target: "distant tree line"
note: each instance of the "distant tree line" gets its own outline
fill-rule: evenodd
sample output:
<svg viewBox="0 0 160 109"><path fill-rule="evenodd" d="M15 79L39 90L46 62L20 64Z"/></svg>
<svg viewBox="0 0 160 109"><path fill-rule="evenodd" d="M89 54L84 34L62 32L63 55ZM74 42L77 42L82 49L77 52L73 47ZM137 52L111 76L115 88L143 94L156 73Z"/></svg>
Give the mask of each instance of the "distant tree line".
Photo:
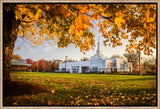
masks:
<svg viewBox="0 0 160 109"><path fill-rule="evenodd" d="M50 61L42 59L38 60L39 61L34 61L31 59L26 59L28 64L32 64L31 65L28 69L29 70L37 72L55 72L55 70L58 70L59 66L59 64L61 60L56 60Z"/></svg>
<svg viewBox="0 0 160 109"><path fill-rule="evenodd" d="M28 68L28 71L43 72L55 72L55 70L59 70L59 64L60 62L64 62L66 61L58 60L54 60L50 61L49 59L49 61L47 60L41 59L37 61L33 61L32 59L26 59L27 63L32 65ZM156 58L157 57L153 56L149 58L147 58L141 57L141 72L144 74L156 74ZM128 62L132 63L132 72L128 72L131 73L138 73L139 71L139 55L135 53L127 53L123 54L123 56L116 54L111 56L110 58L123 58L123 59L125 58ZM13 54L12 57L12 59L22 59L19 55L15 54ZM84 61L86 61L90 59L86 57L85 57L84 57L79 60ZM77 60L67 59L66 62L74 62ZM114 64L114 62L112 65L113 68Z"/></svg>

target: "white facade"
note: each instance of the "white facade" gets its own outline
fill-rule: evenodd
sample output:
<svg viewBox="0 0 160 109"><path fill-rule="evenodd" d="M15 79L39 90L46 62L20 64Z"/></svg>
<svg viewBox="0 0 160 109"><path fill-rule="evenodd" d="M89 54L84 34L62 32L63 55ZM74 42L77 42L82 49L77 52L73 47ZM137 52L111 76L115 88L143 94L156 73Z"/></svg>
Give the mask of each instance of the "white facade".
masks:
<svg viewBox="0 0 160 109"><path fill-rule="evenodd" d="M96 53L94 56L91 56L91 59L86 61L80 61L72 62L60 63L59 66L59 71L65 71L65 68L67 72L74 73L80 73L91 72L95 72L99 73L97 72L111 73L111 70L115 70L116 68L117 72L122 71L131 71L132 67L131 69L131 64L126 61L125 59L117 58L105 58L101 51L100 47L100 43L98 41L98 45Z"/></svg>

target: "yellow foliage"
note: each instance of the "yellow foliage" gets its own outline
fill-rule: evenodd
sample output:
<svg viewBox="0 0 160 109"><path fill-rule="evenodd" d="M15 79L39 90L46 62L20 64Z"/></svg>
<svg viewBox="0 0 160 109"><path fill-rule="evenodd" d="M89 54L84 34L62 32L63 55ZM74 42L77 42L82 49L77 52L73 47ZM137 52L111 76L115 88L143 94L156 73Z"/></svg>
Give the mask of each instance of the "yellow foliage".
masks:
<svg viewBox="0 0 160 109"><path fill-rule="evenodd" d="M65 5L62 5L61 8L61 15L62 13L63 17L67 18L71 15L69 14L72 14L72 10L71 12Z"/></svg>
<svg viewBox="0 0 160 109"><path fill-rule="evenodd" d="M89 25L85 24L84 23L84 27L85 29L89 28Z"/></svg>
<svg viewBox="0 0 160 109"><path fill-rule="evenodd" d="M42 10L40 9L39 8L35 16L34 20L38 20L42 15Z"/></svg>
<svg viewBox="0 0 160 109"><path fill-rule="evenodd" d="M88 16L87 16L80 14L77 19L76 21L75 28L75 29L79 31L84 29L84 24L88 25L93 27L93 26L90 22L88 18Z"/></svg>
<svg viewBox="0 0 160 109"><path fill-rule="evenodd" d="M128 39L128 34L127 36L125 32L122 32L121 37L124 39Z"/></svg>
<svg viewBox="0 0 160 109"><path fill-rule="evenodd" d="M84 24L88 25L93 27L93 26L90 22L88 18L88 16L86 16L82 15L81 18L82 16L82 20Z"/></svg>
<svg viewBox="0 0 160 109"><path fill-rule="evenodd" d="M16 20L31 21L34 19L36 22L27 23L22 22L23 28L21 25L18 35L23 36L24 33L26 39L33 41L32 44L38 45L45 40L38 39L33 37L37 34L41 36L47 35L51 37L46 39L52 39L56 42L57 40L61 44L66 46L71 42L67 41L65 45L64 42L59 40L62 36L66 36L69 33L74 44L82 49L81 51L86 51L92 48L90 37L84 38L83 36L89 33L88 30L90 26L94 27L90 21L91 20L97 20L98 26L100 27L99 30L106 39L107 40L113 45L112 47L118 46L123 44L117 39L120 34L122 39L129 39L128 33L131 33L130 36L133 37L133 40L129 40L129 43L132 44L137 41L138 37L142 38L141 44L145 43L148 48L156 48L156 11L156 4L146 4L136 5L138 4L130 5L124 5L123 9L119 4L114 5L104 4L66 4L24 4L17 4L14 11ZM135 44L131 47L127 48L126 52L127 51L132 51L137 49ZM154 52L149 49L144 50L145 46L141 49L147 54L149 52L151 53ZM53 33L56 35L57 39L56 41L53 37ZM112 36L116 36L116 39L111 38ZM53 13L56 16L52 16ZM103 20L99 19L103 17ZM53 26L55 28L49 28ZM72 25L69 27L67 26ZM40 40L42 41L35 41ZM114 29L108 29L113 28Z"/></svg>
<svg viewBox="0 0 160 109"><path fill-rule="evenodd" d="M100 18L99 14L95 12L95 13L92 14L93 19L97 20L101 19Z"/></svg>
<svg viewBox="0 0 160 109"><path fill-rule="evenodd" d="M50 6L49 5L45 5L45 9L47 12L50 8Z"/></svg>
<svg viewBox="0 0 160 109"><path fill-rule="evenodd" d="M72 24L69 29L69 34L73 35L75 28L74 24L73 26Z"/></svg>
<svg viewBox="0 0 160 109"><path fill-rule="evenodd" d="M71 10L66 7L65 5L62 5L58 7L54 12L54 13L57 17L59 14L62 14L63 17L67 18L72 14L73 14Z"/></svg>
<svg viewBox="0 0 160 109"><path fill-rule="evenodd" d="M83 6L82 4L72 4L73 7L80 10L84 7Z"/></svg>
<svg viewBox="0 0 160 109"><path fill-rule="evenodd" d="M33 19L34 15L33 13L29 11L28 14L31 19L32 17Z"/></svg>
<svg viewBox="0 0 160 109"><path fill-rule="evenodd" d="M122 99L126 98L124 97L126 96L121 96Z"/></svg>
<svg viewBox="0 0 160 109"><path fill-rule="evenodd" d="M119 29L121 27L122 23L125 23L125 19L124 21L123 17L119 16L115 18L114 22L118 27Z"/></svg>
<svg viewBox="0 0 160 109"><path fill-rule="evenodd" d="M85 96L85 98L88 98L88 96Z"/></svg>
<svg viewBox="0 0 160 109"><path fill-rule="evenodd" d="M80 14L77 19L76 21L75 28L75 29L79 31L84 29L82 19L82 15Z"/></svg>

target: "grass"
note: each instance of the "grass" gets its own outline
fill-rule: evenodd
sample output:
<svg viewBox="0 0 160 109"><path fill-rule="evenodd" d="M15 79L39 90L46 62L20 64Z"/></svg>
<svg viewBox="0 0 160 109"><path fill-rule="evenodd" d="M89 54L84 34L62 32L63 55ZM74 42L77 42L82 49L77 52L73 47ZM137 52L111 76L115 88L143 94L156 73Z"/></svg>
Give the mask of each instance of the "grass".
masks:
<svg viewBox="0 0 160 109"><path fill-rule="evenodd" d="M12 96L8 96L4 98L4 105L54 105L59 106L57 105L66 106L79 106L79 105L83 106L102 105L100 106L106 105L110 106L111 105L116 105L120 106L124 105L133 106L141 106L139 105L146 106L153 106L157 105L156 84L156 76L149 76L127 75L105 74L72 74L56 73L52 73L30 72L13 72L12 70L11 75L11 79L15 81L32 83L34 84L38 84L46 87L46 91L38 93L25 94Z"/></svg>

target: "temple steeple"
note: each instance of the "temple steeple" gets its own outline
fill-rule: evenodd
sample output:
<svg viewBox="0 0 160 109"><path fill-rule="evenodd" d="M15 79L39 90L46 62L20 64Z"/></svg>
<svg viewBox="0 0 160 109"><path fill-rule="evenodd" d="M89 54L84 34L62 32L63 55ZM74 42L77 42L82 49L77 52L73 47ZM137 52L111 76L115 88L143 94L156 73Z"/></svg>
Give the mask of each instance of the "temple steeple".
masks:
<svg viewBox="0 0 160 109"><path fill-rule="evenodd" d="M98 42L97 51L97 55L100 56L101 54L100 41L100 35L98 38Z"/></svg>

